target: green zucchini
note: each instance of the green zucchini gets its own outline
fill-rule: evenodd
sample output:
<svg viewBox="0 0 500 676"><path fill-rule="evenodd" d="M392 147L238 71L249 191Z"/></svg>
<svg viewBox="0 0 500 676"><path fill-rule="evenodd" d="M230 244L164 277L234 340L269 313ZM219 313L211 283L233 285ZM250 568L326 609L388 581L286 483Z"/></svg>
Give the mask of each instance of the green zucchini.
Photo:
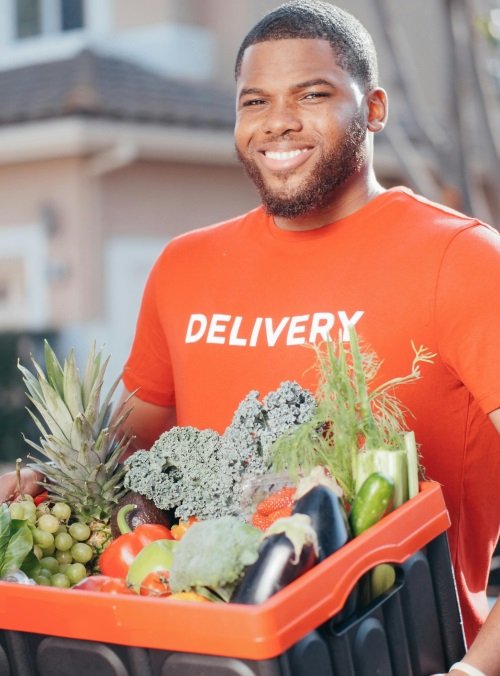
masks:
<svg viewBox="0 0 500 676"><path fill-rule="evenodd" d="M384 514L390 509L394 494L394 480L388 476L380 472L372 472L365 480L356 494L351 506L350 518L353 534L357 536L381 519Z"/></svg>

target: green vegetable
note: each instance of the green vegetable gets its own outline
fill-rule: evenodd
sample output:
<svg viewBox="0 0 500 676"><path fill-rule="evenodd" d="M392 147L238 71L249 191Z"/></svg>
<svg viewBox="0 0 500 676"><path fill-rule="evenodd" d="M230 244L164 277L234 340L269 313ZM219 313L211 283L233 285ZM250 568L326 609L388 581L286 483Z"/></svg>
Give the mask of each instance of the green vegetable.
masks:
<svg viewBox="0 0 500 676"><path fill-rule="evenodd" d="M209 519L237 513L240 506L244 480L263 473L269 468L271 461L269 450L273 442L282 434L309 419L315 407L315 402L311 393L292 381L286 381L260 401L257 392L253 391L240 403L229 426L222 436L210 429L201 430L191 427L175 427L161 435L149 451L142 450L133 454L125 463L127 471L124 483L127 488L153 501L158 508L164 510L174 509L177 517L186 521L190 516L196 516L200 519Z"/></svg>
<svg viewBox="0 0 500 676"><path fill-rule="evenodd" d="M368 476L357 493L351 507L350 519L354 535L357 536L381 519L384 514L390 509L394 493L394 481L389 477L379 472L374 472Z"/></svg>
<svg viewBox="0 0 500 676"><path fill-rule="evenodd" d="M392 564L384 563L376 566L370 571L370 584L371 598L374 599L384 593L392 587L396 580L396 573L395 568Z"/></svg>
<svg viewBox="0 0 500 676"><path fill-rule="evenodd" d="M1 577L14 570L20 569L26 558L33 548L33 536L28 524L25 520L12 519L8 508L6 504L0 505L0 577Z"/></svg>
<svg viewBox="0 0 500 676"><path fill-rule="evenodd" d="M197 522L188 529L176 548L170 575L171 592L193 591L213 600L229 601L236 586L243 575L245 568L256 561L262 537L261 531L233 516L226 516L220 518Z"/></svg>
<svg viewBox="0 0 500 676"><path fill-rule="evenodd" d="M408 498L408 476L407 453L404 448L387 450L383 449L367 450L357 454L355 467L356 487L356 491L359 491L362 485L369 475L373 473L379 472L392 479L394 484L393 506L397 507L404 503Z"/></svg>
<svg viewBox="0 0 500 676"><path fill-rule="evenodd" d="M128 570L126 581L131 586L139 593L142 581L149 573L157 571L169 571L171 568L175 552L178 542L174 540L161 539L150 543L141 550L134 559Z"/></svg>
<svg viewBox="0 0 500 676"><path fill-rule="evenodd" d="M358 454L373 449L400 450L405 448L404 436L407 430L404 407L394 394L395 387L413 382L421 377L420 363L431 363L434 356L423 347L417 348L412 344L415 354L409 374L394 378L374 388L370 387L377 377L381 363L374 352L362 349L354 327L349 326L349 341L346 336L339 333L338 342L327 342L325 346L316 346L317 367L319 374L319 383L315 395L317 407L311 419L278 439L273 446L273 468L277 471L287 469L292 475L307 472L317 465L324 465L340 484L348 501L352 500L356 491L356 467Z"/></svg>
<svg viewBox="0 0 500 676"><path fill-rule="evenodd" d="M414 432L412 431L406 433L404 438L407 455L408 483L408 497L411 498L416 496L419 491L419 459Z"/></svg>

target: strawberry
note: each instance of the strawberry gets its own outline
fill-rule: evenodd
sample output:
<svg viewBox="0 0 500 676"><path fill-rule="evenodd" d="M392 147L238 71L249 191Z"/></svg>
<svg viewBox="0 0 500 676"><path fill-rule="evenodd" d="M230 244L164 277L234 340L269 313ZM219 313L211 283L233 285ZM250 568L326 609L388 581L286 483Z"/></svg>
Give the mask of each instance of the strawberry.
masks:
<svg viewBox="0 0 500 676"><path fill-rule="evenodd" d="M269 521L269 517L263 515L258 512L255 512L252 517L251 523L255 527L263 531L267 529L270 524Z"/></svg>
<svg viewBox="0 0 500 676"><path fill-rule="evenodd" d="M285 487L264 498L257 506L257 512L265 516L268 516L277 510L279 510L285 507L291 507L293 503L293 499L296 491L295 487Z"/></svg>

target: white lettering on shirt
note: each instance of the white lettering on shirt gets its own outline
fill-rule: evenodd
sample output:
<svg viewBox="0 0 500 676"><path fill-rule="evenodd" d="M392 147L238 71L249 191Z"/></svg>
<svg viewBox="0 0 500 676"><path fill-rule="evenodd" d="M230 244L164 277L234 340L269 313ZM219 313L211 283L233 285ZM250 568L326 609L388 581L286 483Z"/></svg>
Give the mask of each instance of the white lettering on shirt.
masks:
<svg viewBox="0 0 500 676"><path fill-rule="evenodd" d="M273 318L265 318L265 323L266 333L268 344L271 347L275 345L280 335L289 321L291 317L284 317L279 323L276 329L273 328Z"/></svg>
<svg viewBox="0 0 500 676"><path fill-rule="evenodd" d="M313 344L317 342L319 337L322 341L326 341L331 340L330 330L333 328L335 320L334 314L325 312L313 313L309 338L309 343Z"/></svg>
<svg viewBox="0 0 500 676"><path fill-rule="evenodd" d="M237 346L246 346L247 342L246 338L241 338L238 336L242 322L243 318L242 316L236 316L231 331L229 339L229 344Z"/></svg>
<svg viewBox="0 0 500 676"><path fill-rule="evenodd" d="M344 311L339 311L338 315L343 327L343 332L342 341L349 341L349 327L355 326L355 325L359 320L364 313L363 311L358 310L354 314L350 319Z"/></svg>
<svg viewBox="0 0 500 676"><path fill-rule="evenodd" d="M309 315L302 315L298 316L291 316L290 324L287 335L287 345L297 345L305 343L305 338L304 334L306 329L305 324L309 318Z"/></svg>
<svg viewBox="0 0 500 676"><path fill-rule="evenodd" d="M264 318L260 317L257 317L252 331L250 339L249 344L252 348L256 346L259 334Z"/></svg>
<svg viewBox="0 0 500 676"><path fill-rule="evenodd" d="M340 310L335 313L321 312L305 315L286 316L281 318L267 317L257 317L252 321L242 316L216 313L210 316L200 313L193 313L189 319L185 339L185 343L195 343L203 340L210 344L228 345L236 347L254 347L262 345L269 347L274 347L279 344L290 346L299 345L307 343L313 344L319 341L333 340L337 337L331 334L337 318L342 328L342 340L349 342L349 327L356 325L365 312L359 309L350 315L345 310Z"/></svg>
<svg viewBox="0 0 500 676"><path fill-rule="evenodd" d="M202 314L195 314L197 313L191 315L188 326L186 334L185 343L191 343L198 342L203 336L206 330L208 322L206 316ZM195 327L197 327L197 332L194 331Z"/></svg>
<svg viewBox="0 0 500 676"><path fill-rule="evenodd" d="M219 334L224 334L227 329L227 325L232 319L231 315L223 314L214 314L211 320L207 336L207 343L221 344L225 344L226 340L225 335L216 335Z"/></svg>

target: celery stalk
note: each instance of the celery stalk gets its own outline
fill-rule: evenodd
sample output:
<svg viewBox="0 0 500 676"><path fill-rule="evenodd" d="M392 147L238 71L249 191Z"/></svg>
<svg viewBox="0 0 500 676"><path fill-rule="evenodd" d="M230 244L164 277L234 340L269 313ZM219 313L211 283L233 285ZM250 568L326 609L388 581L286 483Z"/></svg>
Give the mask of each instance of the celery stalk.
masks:
<svg viewBox="0 0 500 676"><path fill-rule="evenodd" d="M404 436L404 441L406 449L408 474L408 497L411 498L416 496L419 491L419 463L418 454L414 432L409 430Z"/></svg>
<svg viewBox="0 0 500 676"><path fill-rule="evenodd" d="M395 508L401 505L408 499L408 480L407 453L406 449L396 450L378 449L364 451L359 453L356 460L356 493L366 478L373 472L381 472L392 478L395 485L393 506Z"/></svg>

